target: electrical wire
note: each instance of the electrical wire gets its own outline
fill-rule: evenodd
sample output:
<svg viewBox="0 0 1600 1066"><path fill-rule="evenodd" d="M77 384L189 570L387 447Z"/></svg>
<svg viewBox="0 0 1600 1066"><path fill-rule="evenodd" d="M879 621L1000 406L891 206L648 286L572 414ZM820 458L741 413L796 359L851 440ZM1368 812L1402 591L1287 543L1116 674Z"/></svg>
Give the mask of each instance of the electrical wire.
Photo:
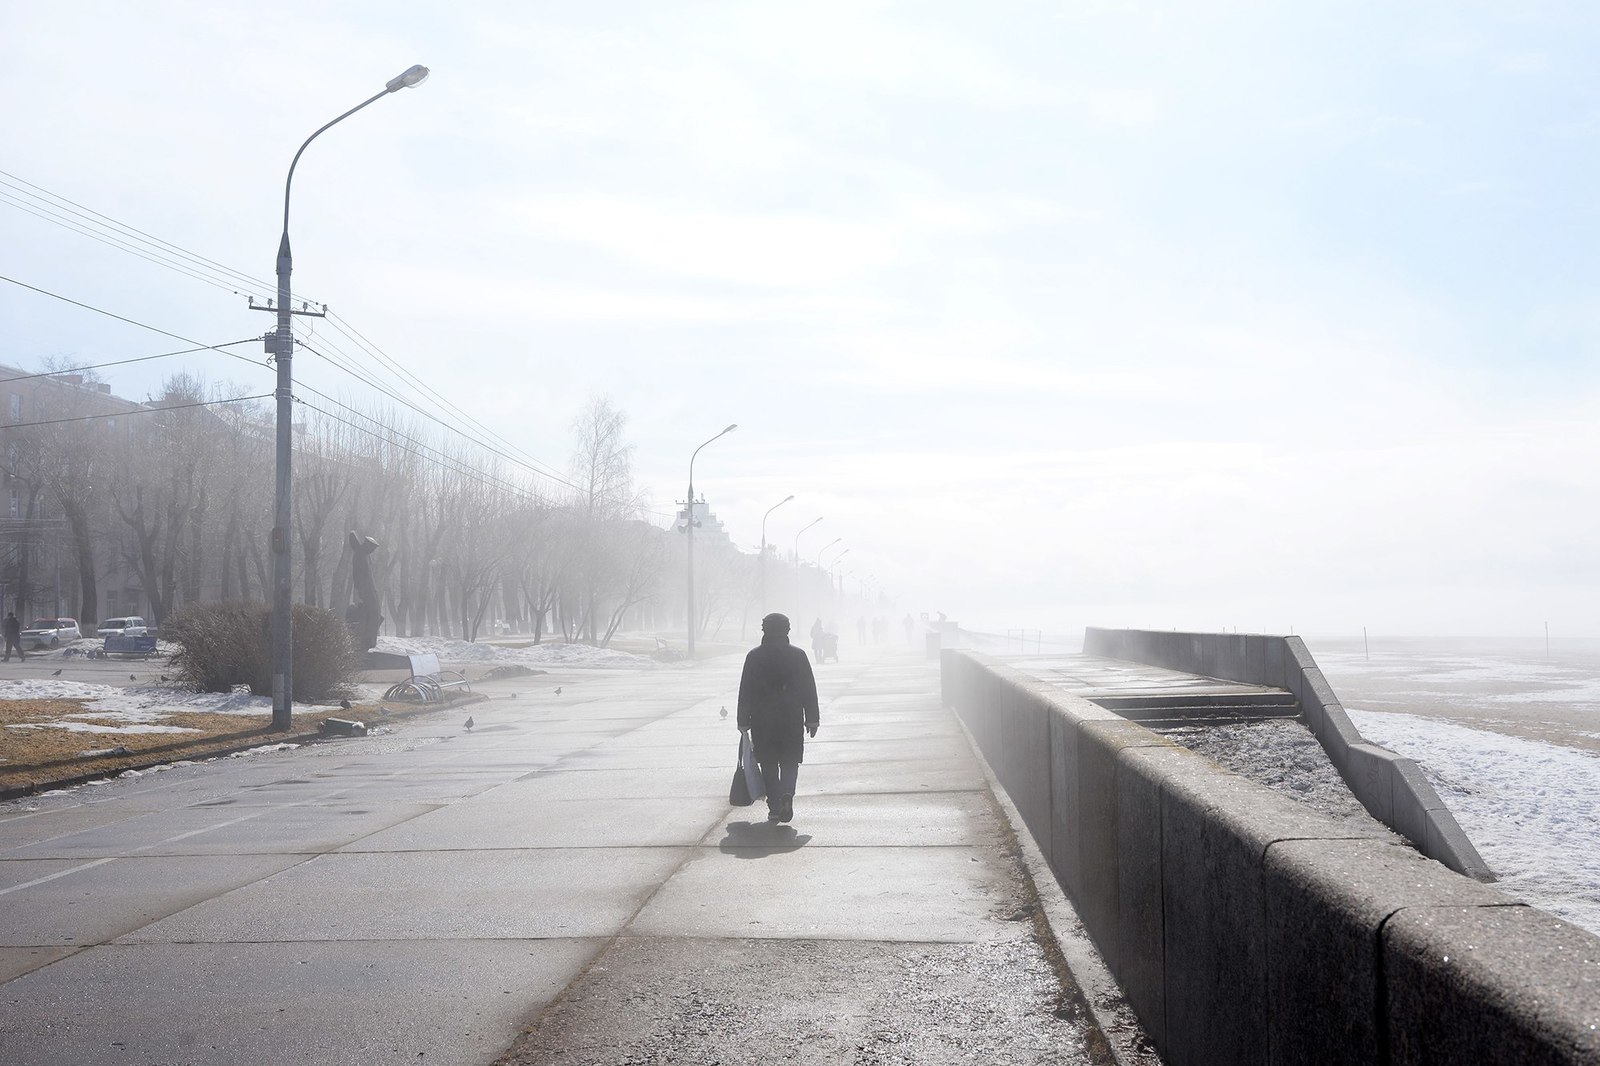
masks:
<svg viewBox="0 0 1600 1066"><path fill-rule="evenodd" d="M261 337L254 337L215 346L199 346L177 351L83 366L75 366L61 370L45 371L6 378L0 378L0 384L39 378L82 373L86 371L136 363L194 353L238 344L259 342Z"/></svg>
<svg viewBox="0 0 1600 1066"><path fill-rule="evenodd" d="M96 313L196 346L196 350L213 350L255 366L265 366L266 364L247 359L234 353L223 351L221 345L206 345L192 339L94 306L26 283L0 274L0 280ZM244 343L244 341L235 341L228 344Z"/></svg>
<svg viewBox="0 0 1600 1066"><path fill-rule="evenodd" d="M538 476L555 482L580 493L588 491L581 486L561 476L533 466L502 450L494 447L451 425L434 414L364 378L317 349L301 342L302 347L409 409L489 453L514 465L528 470ZM339 403L301 381L298 385L330 402Z"/></svg>
<svg viewBox="0 0 1600 1066"><path fill-rule="evenodd" d="M11 173L0 170L0 187L12 192L0 192L0 203L6 203L44 220L217 287L237 292L237 285L271 291L275 285L159 238ZM560 474L440 394L340 317L329 323L388 371L433 404L499 442L501 448L521 453L521 463L561 481ZM399 402L399 398L346 366L345 371ZM110 236L84 228L93 225L110 231ZM150 248L142 249L128 241L142 241ZM210 277L194 272L199 268L218 276ZM353 362L353 355L340 351Z"/></svg>
<svg viewBox="0 0 1600 1066"><path fill-rule="evenodd" d="M40 218L216 287L237 291L236 286L272 290L275 285L161 239L11 173L0 170L0 187L13 191L0 193L0 203L8 203ZM558 481L560 474L459 407L405 368L343 319L336 318L330 324L426 400L498 441L501 448L521 453L522 463ZM341 369L400 403L399 397L348 367ZM155 255L128 243L124 238L145 242ZM98 226L111 231L111 237L85 229L83 225ZM195 273L193 267L219 275L222 281ZM173 253L189 262L173 262ZM26 197L38 203L28 203L18 197ZM352 362L356 357L341 351ZM339 350L334 343L327 346Z"/></svg>
<svg viewBox="0 0 1600 1066"><path fill-rule="evenodd" d="M99 420L104 419L148 414L272 398L272 392L257 395L179 404L164 405L159 407L141 406L117 412L53 419L22 423L0 424L0 430L16 429Z"/></svg>
<svg viewBox="0 0 1600 1066"><path fill-rule="evenodd" d="M166 241L8 172L0 171L0 195L0 201L51 223L211 285L237 292L236 286L271 291L275 285ZM330 314L329 323L375 364L423 400L500 443L494 445L407 400L365 374L302 342L302 346L376 391L494 455L552 481L578 491L584 490L438 392L339 316ZM197 342L7 277L1 279L72 304L191 343ZM330 339L323 344L353 364L358 358ZM646 509L647 513L671 520L676 515ZM222 353L255 365L267 365L226 352ZM220 346L200 346L194 350L220 349ZM291 294L291 299L307 300L299 294Z"/></svg>
<svg viewBox="0 0 1600 1066"><path fill-rule="evenodd" d="M26 208L17 199L18 195L40 202L53 213L59 211L58 204L68 205L68 212L84 220L85 224L99 226L111 231L118 239L125 237L148 244L156 254L170 257L173 253L193 264L194 268L208 271L227 281L230 286L240 285L269 292L275 291L277 283L252 276L129 225L11 173L0 170L0 185L12 188L13 194L0 194L10 196L15 206ZM76 226L57 221L57 225ZM55 218L66 217L56 213Z"/></svg>

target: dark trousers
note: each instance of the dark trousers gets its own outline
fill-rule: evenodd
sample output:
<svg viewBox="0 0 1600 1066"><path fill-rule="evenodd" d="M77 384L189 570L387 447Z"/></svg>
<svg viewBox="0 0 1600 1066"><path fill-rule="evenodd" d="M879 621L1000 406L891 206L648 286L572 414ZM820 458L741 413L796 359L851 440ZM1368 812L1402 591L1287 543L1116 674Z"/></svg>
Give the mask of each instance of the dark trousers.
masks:
<svg viewBox="0 0 1600 1066"><path fill-rule="evenodd" d="M4 661L10 662L12 649L15 648L20 660L25 661L26 657L18 638L7 636L5 640L6 647Z"/></svg>
<svg viewBox="0 0 1600 1066"><path fill-rule="evenodd" d="M768 803L771 807L780 797L793 796L796 790L796 784L799 766L797 762L780 762L775 759L761 760L759 764L766 789Z"/></svg>

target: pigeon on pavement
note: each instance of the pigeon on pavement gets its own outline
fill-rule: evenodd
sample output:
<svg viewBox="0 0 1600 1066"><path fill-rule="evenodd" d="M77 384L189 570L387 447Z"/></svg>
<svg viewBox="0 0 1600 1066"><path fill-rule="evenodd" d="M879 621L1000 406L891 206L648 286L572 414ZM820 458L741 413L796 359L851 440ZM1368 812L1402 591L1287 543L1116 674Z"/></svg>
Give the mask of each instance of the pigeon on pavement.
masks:
<svg viewBox="0 0 1600 1066"><path fill-rule="evenodd" d="M474 726L474 719L470 715L466 720L464 724L466 730L471 731Z"/></svg>
<svg viewBox="0 0 1600 1066"><path fill-rule="evenodd" d="M351 702L347 699L342 699L339 704L342 709L347 710L351 709Z"/></svg>
<svg viewBox="0 0 1600 1066"><path fill-rule="evenodd" d="M59 676L62 672L62 668L59 668L52 672L52 676Z"/></svg>
<svg viewBox="0 0 1600 1066"><path fill-rule="evenodd" d="M724 720L728 715L728 713L725 705L720 708L719 716Z"/></svg>
<svg viewBox="0 0 1600 1066"><path fill-rule="evenodd" d="M562 692L562 687L558 686L555 690L555 695L559 696Z"/></svg>
<svg viewBox="0 0 1600 1066"><path fill-rule="evenodd" d="M136 675L129 674L129 680L131 681L135 681L136 679Z"/></svg>

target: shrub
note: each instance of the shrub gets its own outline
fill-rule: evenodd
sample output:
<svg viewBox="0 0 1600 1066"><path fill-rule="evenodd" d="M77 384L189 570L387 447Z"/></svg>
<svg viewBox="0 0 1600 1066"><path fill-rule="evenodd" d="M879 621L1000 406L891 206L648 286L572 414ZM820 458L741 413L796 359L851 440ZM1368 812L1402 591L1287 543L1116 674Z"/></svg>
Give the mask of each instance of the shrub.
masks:
<svg viewBox="0 0 1600 1066"><path fill-rule="evenodd" d="M206 603L186 606L173 613L163 626L163 636L181 645L171 662L179 677L205 691L226 692L243 683L256 695L272 695L271 658L271 611L267 605L250 603ZM293 683L292 699L299 702L323 702L346 695L357 665L347 626L330 611L298 604L293 609L292 651Z"/></svg>

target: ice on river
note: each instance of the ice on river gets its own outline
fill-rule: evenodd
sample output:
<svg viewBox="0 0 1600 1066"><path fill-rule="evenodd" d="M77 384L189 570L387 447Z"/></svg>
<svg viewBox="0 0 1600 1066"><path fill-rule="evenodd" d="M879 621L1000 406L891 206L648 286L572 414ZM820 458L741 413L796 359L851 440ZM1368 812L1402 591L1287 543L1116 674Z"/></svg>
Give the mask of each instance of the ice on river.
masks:
<svg viewBox="0 0 1600 1066"><path fill-rule="evenodd" d="M1367 739L1416 760L1499 879L1498 888L1600 935L1600 755L1569 747L1481 730L1438 718L1346 708L1352 719Z"/></svg>

